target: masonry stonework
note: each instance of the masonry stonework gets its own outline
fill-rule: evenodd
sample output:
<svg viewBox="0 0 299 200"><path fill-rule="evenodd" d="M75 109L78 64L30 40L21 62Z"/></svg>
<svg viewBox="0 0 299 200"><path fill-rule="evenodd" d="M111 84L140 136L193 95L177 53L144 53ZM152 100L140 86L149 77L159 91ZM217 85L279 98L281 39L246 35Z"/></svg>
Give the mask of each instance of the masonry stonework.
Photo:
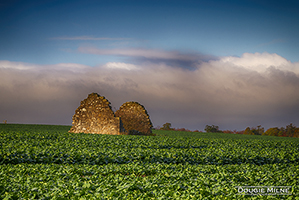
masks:
<svg viewBox="0 0 299 200"><path fill-rule="evenodd" d="M148 114L146 110L142 105L137 102L126 102L121 106L119 110L115 112L115 116L120 117L122 120L125 129L128 134L142 134L149 135L153 132L151 130L153 126Z"/></svg>
<svg viewBox="0 0 299 200"><path fill-rule="evenodd" d="M116 117L110 106L110 102L103 96L101 96L96 93L88 94L88 97L82 101L81 100L81 105L77 108L73 117L72 127L69 132L74 133L87 133L102 134L106 134L115 135L124 134L125 131L121 119L118 117Z"/></svg>

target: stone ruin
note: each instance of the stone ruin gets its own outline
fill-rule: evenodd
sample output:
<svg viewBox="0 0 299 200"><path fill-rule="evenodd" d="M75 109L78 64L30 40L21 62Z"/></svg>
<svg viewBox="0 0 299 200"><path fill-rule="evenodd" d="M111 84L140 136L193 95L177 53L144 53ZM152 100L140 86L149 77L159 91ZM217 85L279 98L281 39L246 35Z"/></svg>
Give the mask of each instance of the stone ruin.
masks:
<svg viewBox="0 0 299 200"><path fill-rule="evenodd" d="M151 121L147 112L145 108L137 102L126 102L120 107L118 111L114 112L117 117L120 117L124 125L125 130L130 134L142 134L149 135L153 132L151 130L153 126L152 125Z"/></svg>
<svg viewBox="0 0 299 200"><path fill-rule="evenodd" d="M97 94L98 93L93 93L88 95L88 97L82 101L81 100L81 105L77 108L73 117L72 127L69 132L74 133L84 133L105 134L118 135L125 131L120 118L115 116L110 106L110 102L104 97Z"/></svg>
<svg viewBox="0 0 299 200"><path fill-rule="evenodd" d="M136 102L129 102L125 103L121 106L119 110L114 113L111 108L110 103L105 97L101 96L96 93L88 94L88 97L82 101L80 105L76 110L74 115L72 119L72 126L69 132L72 133L82 133L105 134L116 135L133 134L137 134L150 135L151 133L152 124L150 120L146 110L143 106Z"/></svg>

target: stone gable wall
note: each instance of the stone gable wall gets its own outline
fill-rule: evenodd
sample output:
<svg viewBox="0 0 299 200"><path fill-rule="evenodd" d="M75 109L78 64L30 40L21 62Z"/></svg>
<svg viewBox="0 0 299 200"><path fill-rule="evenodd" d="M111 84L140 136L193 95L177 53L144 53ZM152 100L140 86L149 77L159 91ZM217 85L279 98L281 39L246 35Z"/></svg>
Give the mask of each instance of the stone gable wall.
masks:
<svg viewBox="0 0 299 200"><path fill-rule="evenodd" d="M115 116L120 117L121 117L123 124L125 129L128 134L141 134L150 135L152 132L152 123L146 110L142 105L137 102L126 102L121 106L119 110L115 112Z"/></svg>
<svg viewBox="0 0 299 200"><path fill-rule="evenodd" d="M97 93L93 93L88 95L88 97L82 101L79 107L77 108L73 117L72 127L69 132L74 133L86 133L103 134L107 134L116 135L123 134L125 130L124 130L122 122L120 118L115 116L110 106L110 102L104 97L97 94Z"/></svg>

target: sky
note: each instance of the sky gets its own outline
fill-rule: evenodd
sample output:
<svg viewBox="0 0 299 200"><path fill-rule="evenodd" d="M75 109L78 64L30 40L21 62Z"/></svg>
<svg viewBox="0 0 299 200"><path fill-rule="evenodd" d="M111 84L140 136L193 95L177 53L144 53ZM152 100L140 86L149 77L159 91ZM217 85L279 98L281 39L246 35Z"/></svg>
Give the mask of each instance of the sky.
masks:
<svg viewBox="0 0 299 200"><path fill-rule="evenodd" d="M265 128L286 126L291 123L299 126L299 9L299 2L295 0L171 0L48 0L41 1L29 0L16 0L6 1L0 0L0 121L6 120L10 123L53 124L71 125L73 115L80 102L93 92L106 96L115 112L125 101L136 101L145 106L155 127L161 126L168 121L175 128L186 128L192 130L204 130L206 125L218 125L221 130L243 130L247 127L254 127L260 125Z"/></svg>

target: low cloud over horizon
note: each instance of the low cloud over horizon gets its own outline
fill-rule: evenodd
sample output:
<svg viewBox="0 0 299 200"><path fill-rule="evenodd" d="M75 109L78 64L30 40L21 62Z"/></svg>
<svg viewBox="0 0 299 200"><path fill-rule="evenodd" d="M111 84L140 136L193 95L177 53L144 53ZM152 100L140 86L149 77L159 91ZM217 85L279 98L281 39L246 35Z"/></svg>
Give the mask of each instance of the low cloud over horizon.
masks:
<svg viewBox="0 0 299 200"><path fill-rule="evenodd" d="M136 62L109 62L103 65L93 67L74 63L63 63L51 65L40 65L29 63L0 60L0 121L6 120L11 123L71 124L75 109L79 106L81 101L87 97L89 93L95 92L105 97L109 100L115 112L125 101L137 101L145 106L155 127L160 126L167 122L172 123L172 127L204 130L205 125L218 125L221 130L232 129L243 130L247 127L261 125L266 128L285 126L292 123L298 126L299 98L299 63L293 63L276 54L262 53L245 53L240 57L227 56L214 59L197 54L182 54L178 52L162 51L143 49L144 50L131 49L131 51L90 49L82 48L78 50L82 53L105 55L118 55L136 59L140 57L147 58ZM192 68L182 66L180 61Z"/></svg>

